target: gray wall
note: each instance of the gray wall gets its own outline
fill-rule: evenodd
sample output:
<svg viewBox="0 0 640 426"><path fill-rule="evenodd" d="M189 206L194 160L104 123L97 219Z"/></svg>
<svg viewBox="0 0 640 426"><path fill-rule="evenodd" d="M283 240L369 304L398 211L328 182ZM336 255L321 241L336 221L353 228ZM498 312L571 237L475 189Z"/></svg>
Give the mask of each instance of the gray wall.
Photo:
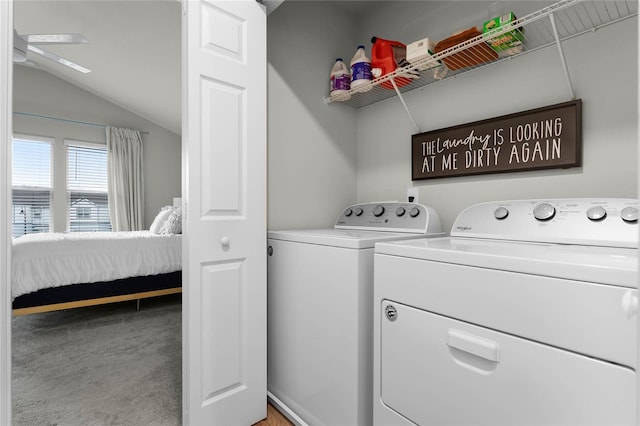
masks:
<svg viewBox="0 0 640 426"><path fill-rule="evenodd" d="M411 182L410 141L415 131L398 98L358 110L358 200L405 199L407 187L418 187L420 202L433 206L442 218L443 226L449 230L455 217L466 207L474 203L506 199L581 197L637 197L638 79L637 17L566 41L563 46L576 97L583 100L583 166L577 168L481 175L427 180ZM409 94L405 99L421 131L429 131L567 101L570 97L557 49L553 46L516 57L505 63L495 64ZM461 2L438 3L434 12L419 11L427 2L405 2L402 8L395 4L391 10L383 10L363 21L364 28L379 28L383 25L379 17L384 15L385 38L411 41L427 36L441 39L458 30L481 24L487 16L487 2L464 2L464 14L460 13ZM543 2L507 2L519 17L545 6Z"/></svg>
<svg viewBox="0 0 640 426"><path fill-rule="evenodd" d="M148 228L162 205L172 204L172 198L181 196L181 137L122 108L47 73L24 66L14 66L13 107L15 111L93 123L105 124L149 132L143 136L145 195L145 222ZM13 126L14 133L56 138L54 155L58 158L64 158L64 140L68 139L106 144L104 128L65 123L51 120L14 115ZM54 179L65 183L66 173L63 162L58 163L63 166L54 170ZM54 231L64 231L66 227L66 217L55 217ZM66 193L62 197L54 195L57 211L65 211Z"/></svg>
<svg viewBox="0 0 640 426"><path fill-rule="evenodd" d="M410 141L415 129L397 97L356 111L340 104L322 105L322 97L327 95L329 71L336 55L349 60L357 44L365 44L369 55L371 35L408 42L427 36L440 40L459 30L481 25L489 16L489 1L434 2L430 1L372 2L366 14L351 18L330 2L287 1L269 16L269 229L315 226L331 226L341 208L354 201L405 200L408 187L419 188L419 201L437 209L447 232L458 213L470 204L494 200L552 197L637 197L638 84L637 17L567 41L563 45L576 96L583 100L583 166L578 168L455 177L411 182ZM570 100L557 49L552 46L433 85L406 95L405 99L421 130L428 131L562 102ZM535 1L504 2L503 6L523 16L550 3ZM355 176L357 187L355 199L350 199L354 192L349 176Z"/></svg>
<svg viewBox="0 0 640 426"><path fill-rule="evenodd" d="M330 70L336 58L341 57L348 61L355 51L356 45L348 41L354 39L355 31L349 19L337 13L332 2L309 2L287 1L268 16L268 228L272 230L332 226L341 209L356 200L356 111L343 105L324 105L323 97L328 95Z"/></svg>

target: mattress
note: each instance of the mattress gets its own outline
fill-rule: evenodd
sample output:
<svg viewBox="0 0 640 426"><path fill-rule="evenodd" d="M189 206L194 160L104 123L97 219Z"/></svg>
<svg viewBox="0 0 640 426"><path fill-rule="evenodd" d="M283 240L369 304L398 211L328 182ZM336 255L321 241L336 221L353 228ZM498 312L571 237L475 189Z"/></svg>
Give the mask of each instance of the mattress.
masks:
<svg viewBox="0 0 640 426"><path fill-rule="evenodd" d="M107 282L132 277L163 274L182 270L181 234L155 234L148 231L132 231L128 232L85 232L63 233L39 233L25 235L12 240L12 299L25 294L48 288L84 283Z"/></svg>

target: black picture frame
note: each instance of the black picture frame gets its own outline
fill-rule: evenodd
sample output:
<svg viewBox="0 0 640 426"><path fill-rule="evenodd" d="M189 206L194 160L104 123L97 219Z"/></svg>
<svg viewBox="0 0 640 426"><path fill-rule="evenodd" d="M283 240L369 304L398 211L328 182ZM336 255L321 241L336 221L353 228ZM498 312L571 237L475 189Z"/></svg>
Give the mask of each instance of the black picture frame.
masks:
<svg viewBox="0 0 640 426"><path fill-rule="evenodd" d="M412 181L447 177L534 170L577 167L582 165L582 100L578 99L571 101L474 122L412 135L411 147L412 165Z"/></svg>

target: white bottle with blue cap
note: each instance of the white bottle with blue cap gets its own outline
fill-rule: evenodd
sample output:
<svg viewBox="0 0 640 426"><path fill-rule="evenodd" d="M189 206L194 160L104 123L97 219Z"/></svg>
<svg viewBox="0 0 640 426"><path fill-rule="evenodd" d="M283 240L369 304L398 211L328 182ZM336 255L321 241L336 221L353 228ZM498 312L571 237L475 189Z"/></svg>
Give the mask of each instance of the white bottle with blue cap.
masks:
<svg viewBox="0 0 640 426"><path fill-rule="evenodd" d="M351 61L351 88L354 88L369 84L372 80L371 65L371 61L366 55L364 45L359 45ZM371 86L362 91L369 91L373 87Z"/></svg>

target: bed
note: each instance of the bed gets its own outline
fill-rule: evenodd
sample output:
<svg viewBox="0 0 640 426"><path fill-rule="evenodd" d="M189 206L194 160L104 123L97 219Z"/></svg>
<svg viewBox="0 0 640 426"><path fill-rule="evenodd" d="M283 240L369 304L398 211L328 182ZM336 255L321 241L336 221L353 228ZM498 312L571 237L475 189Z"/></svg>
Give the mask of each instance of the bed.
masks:
<svg viewBox="0 0 640 426"><path fill-rule="evenodd" d="M14 315L20 315L130 300L139 300L144 298L177 293L181 292L182 236L178 233L160 233L145 231L112 232L39 233L25 235L12 240L12 302Z"/></svg>

